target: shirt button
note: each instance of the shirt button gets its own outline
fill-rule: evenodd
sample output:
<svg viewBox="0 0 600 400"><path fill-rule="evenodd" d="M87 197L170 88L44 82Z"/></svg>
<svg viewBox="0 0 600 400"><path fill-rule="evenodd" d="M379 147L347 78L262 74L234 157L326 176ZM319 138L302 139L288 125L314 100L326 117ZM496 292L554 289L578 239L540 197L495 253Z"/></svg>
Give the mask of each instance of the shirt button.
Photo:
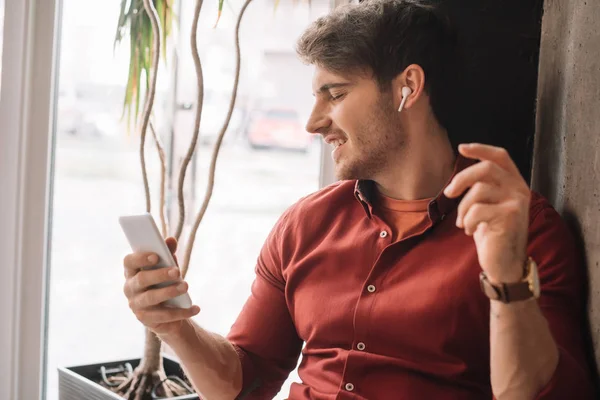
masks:
<svg viewBox="0 0 600 400"><path fill-rule="evenodd" d="M380 233L380 237L383 238L387 237L388 235L387 231L383 230L385 231L381 231Z"/></svg>
<svg viewBox="0 0 600 400"><path fill-rule="evenodd" d="M363 342L359 342L357 345L357 349L360 351L366 350L365 349L366 347L364 343Z"/></svg>
<svg viewBox="0 0 600 400"><path fill-rule="evenodd" d="M353 391L354 389L354 385L352 383L348 383L345 385L345 389L348 391Z"/></svg>
<svg viewBox="0 0 600 400"><path fill-rule="evenodd" d="M373 285L369 285L367 288L367 289L370 293L374 293L376 291L376 287Z"/></svg>

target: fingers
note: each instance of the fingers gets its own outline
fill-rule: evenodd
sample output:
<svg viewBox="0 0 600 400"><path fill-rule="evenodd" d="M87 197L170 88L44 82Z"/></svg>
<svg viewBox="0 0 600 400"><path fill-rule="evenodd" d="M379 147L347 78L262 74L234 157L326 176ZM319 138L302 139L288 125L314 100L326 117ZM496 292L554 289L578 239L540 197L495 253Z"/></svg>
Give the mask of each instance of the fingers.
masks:
<svg viewBox="0 0 600 400"><path fill-rule="evenodd" d="M505 148L477 143L470 143L468 144L463 144L459 145L458 149L461 154L467 158L476 159L484 161L491 161L512 174L513 173L521 174Z"/></svg>
<svg viewBox="0 0 600 400"><path fill-rule="evenodd" d="M487 204L477 203L471 206L465 215L462 222L464 227L465 232L468 236L472 236L475 232L480 224L488 224L498 213L499 205L493 205Z"/></svg>
<svg viewBox="0 0 600 400"><path fill-rule="evenodd" d="M124 258L125 276L127 278L134 276L140 269L154 266L158 261L158 257L156 254L148 252L141 252L139 253L135 253L129 254ZM170 237L165 240L165 242L173 255L176 262L177 260L175 253L177 249L177 241L174 237Z"/></svg>
<svg viewBox="0 0 600 400"><path fill-rule="evenodd" d="M510 178L508 174L497 165L490 161L482 161L463 170L454 176L454 177L448 186L444 189L444 193L447 197L452 198L460 196L466 190L480 181L501 186L503 182Z"/></svg>
<svg viewBox="0 0 600 400"><path fill-rule="evenodd" d="M175 281L180 277L180 271L178 267L172 267L168 268L163 268L152 270L139 271L137 274L129 279L129 285L130 293L134 294L145 291L152 287L152 286Z"/></svg>
<svg viewBox="0 0 600 400"><path fill-rule="evenodd" d="M130 303L130 308L135 311L156 306L164 302L187 292L188 288L188 284L182 280L181 282L166 287L153 289L141 292L135 293L129 297Z"/></svg>
<svg viewBox="0 0 600 400"><path fill-rule="evenodd" d="M172 237L168 237L165 241L171 253L176 264L177 265L179 265L177 255L175 254L177 250L178 244L177 240Z"/></svg>
<svg viewBox="0 0 600 400"><path fill-rule="evenodd" d="M188 309L161 307L155 307L143 310L136 313L136 316L140 322L146 326L153 328L160 324L174 322L190 318L196 315L200 312L200 308L197 306L193 306Z"/></svg>
<svg viewBox="0 0 600 400"><path fill-rule="evenodd" d="M175 254L178 244L177 240L173 237L168 237L165 241L168 247L172 254Z"/></svg>
<svg viewBox="0 0 600 400"><path fill-rule="evenodd" d="M465 215L472 206L477 203L492 204L500 202L506 195L506 194L499 186L483 182L477 182L468 191L461 201L458 207L456 224L458 228L463 228L463 219Z"/></svg>
<svg viewBox="0 0 600 400"><path fill-rule="evenodd" d="M125 276L130 277L134 276L140 269L153 266L158 262L158 257L155 253L142 252L140 253L135 253L129 254L125 257L123 262L125 269Z"/></svg>
<svg viewBox="0 0 600 400"><path fill-rule="evenodd" d="M481 223L485 226L492 226L495 219L499 218L516 220L519 219L523 220L522 207L518 201L511 200L496 204L489 204L477 203L473 205L467 210L462 222L466 234L470 236L475 234L478 228L481 228Z"/></svg>
<svg viewBox="0 0 600 400"><path fill-rule="evenodd" d="M161 305L166 301L188 292L188 284L183 281L163 287L159 287L181 279L180 270L176 267L162 268L150 270L145 268L155 266L158 261L158 255L151 253L134 253L126 256L123 262L126 280L124 287L124 292L129 301L129 305L139 321L149 328L160 331L179 325L174 323L196 316L201 311L197 305L186 309L174 308ZM176 260L177 241L173 238L167 238L166 244Z"/></svg>

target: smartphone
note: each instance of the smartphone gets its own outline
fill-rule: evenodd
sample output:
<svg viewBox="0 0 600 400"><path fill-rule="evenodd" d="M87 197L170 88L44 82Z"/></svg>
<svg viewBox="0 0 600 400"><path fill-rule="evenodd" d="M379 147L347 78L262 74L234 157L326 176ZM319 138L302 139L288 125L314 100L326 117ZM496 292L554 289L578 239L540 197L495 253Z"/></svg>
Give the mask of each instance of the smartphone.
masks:
<svg viewBox="0 0 600 400"><path fill-rule="evenodd" d="M177 266L175 261L151 214L146 213L139 215L123 216L119 218L119 222L133 252L151 252L157 254L159 259L157 264L146 269L154 269ZM165 305L178 308L189 308L193 305L188 292L162 303ZM180 282L177 280L153 286L152 288L161 288Z"/></svg>

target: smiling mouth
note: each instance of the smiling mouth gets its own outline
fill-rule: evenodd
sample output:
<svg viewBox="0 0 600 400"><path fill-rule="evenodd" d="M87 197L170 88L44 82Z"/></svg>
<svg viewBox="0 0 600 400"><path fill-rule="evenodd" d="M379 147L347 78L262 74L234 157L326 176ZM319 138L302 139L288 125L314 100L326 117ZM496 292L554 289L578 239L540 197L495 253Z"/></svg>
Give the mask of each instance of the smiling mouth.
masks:
<svg viewBox="0 0 600 400"><path fill-rule="evenodd" d="M328 143L334 147L337 148L339 147L348 141L347 139L331 139L333 140L328 140L327 143Z"/></svg>
<svg viewBox="0 0 600 400"><path fill-rule="evenodd" d="M334 149L331 154L332 158L334 162L338 162L341 156L340 151L341 153L341 149L346 142L347 141L341 140L335 140L330 142L330 144L334 146Z"/></svg>
<svg viewBox="0 0 600 400"><path fill-rule="evenodd" d="M346 140L340 139L335 139L337 140L333 140L329 143L332 145L336 148L337 148L346 143Z"/></svg>

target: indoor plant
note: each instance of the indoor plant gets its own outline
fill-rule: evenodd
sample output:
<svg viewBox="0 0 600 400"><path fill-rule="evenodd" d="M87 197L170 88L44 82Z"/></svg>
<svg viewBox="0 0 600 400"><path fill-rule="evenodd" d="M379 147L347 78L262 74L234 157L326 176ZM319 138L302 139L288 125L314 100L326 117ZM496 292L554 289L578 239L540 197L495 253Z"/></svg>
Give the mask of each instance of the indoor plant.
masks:
<svg viewBox="0 0 600 400"><path fill-rule="evenodd" d="M196 41L199 17L203 1L196 0L190 39L198 83L195 122L193 134L186 156L181 165L177 185L177 195L179 210L177 223L173 233L169 231L169 224L165 215L166 161L165 150L152 122L159 62L166 49L166 40L170 33L173 22L173 0L122 0L116 39L116 45L128 36L130 40L130 66L125 101L125 111L128 121L132 120L140 143L140 158L146 202L145 211L150 213L152 209L149 180L146 170L145 150L147 132L151 132L161 163L160 194L158 210L163 237L173 236L184 244L185 252L180 266L184 278L188 270L196 233L209 204L212 195L217 157L235 105L240 72L239 30L242 17L251 0L246 0L238 16L235 32L236 50L236 71L227 116L215 144L208 173L209 179L203 203L186 238L181 239L186 213L184 194L184 186L186 173L195 151L198 140L204 93L202 69ZM182 373L176 362L161 355L161 341L151 332L146 330L145 346L143 358L135 360L124 360L108 363L59 369L59 387L61 399L100 399L123 398L130 399L175 398L189 399L198 397L190 392L190 387L183 379ZM223 7L223 0L219 0L219 16Z"/></svg>

